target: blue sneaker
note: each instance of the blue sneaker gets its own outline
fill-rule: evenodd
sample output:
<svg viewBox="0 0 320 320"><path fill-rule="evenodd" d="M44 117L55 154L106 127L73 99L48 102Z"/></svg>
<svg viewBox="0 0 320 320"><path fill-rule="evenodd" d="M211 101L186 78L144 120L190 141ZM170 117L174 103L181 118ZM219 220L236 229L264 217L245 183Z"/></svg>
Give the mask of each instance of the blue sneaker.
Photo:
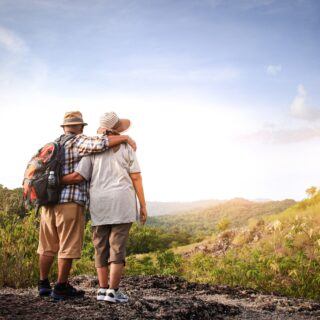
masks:
<svg viewBox="0 0 320 320"><path fill-rule="evenodd" d="M78 290L72 286L68 283L64 284L61 284L57 283L54 288L51 294L51 296L54 300L59 301L64 300L70 298L82 298L85 294L86 293L82 290Z"/></svg>
<svg viewBox="0 0 320 320"><path fill-rule="evenodd" d="M39 296L43 297L44 296L50 296L51 292L52 294L52 289L50 283L48 279L44 279L46 280L39 280L38 284L38 288Z"/></svg>

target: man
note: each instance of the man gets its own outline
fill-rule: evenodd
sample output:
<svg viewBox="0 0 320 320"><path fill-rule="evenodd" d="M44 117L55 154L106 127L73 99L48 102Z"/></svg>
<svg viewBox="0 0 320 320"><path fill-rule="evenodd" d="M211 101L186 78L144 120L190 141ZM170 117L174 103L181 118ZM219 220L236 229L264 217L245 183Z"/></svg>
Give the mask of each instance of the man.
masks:
<svg viewBox="0 0 320 320"><path fill-rule="evenodd" d="M40 296L50 295L57 300L61 300L71 297L82 297L84 292L76 289L68 283L68 278L72 264L73 259L80 259L85 224L84 209L87 202L88 183L84 182L76 185L63 186L58 204L53 206L44 206L41 213L38 252L39 256L40 279L38 287ZM62 127L65 135L72 135L74 136L65 143L65 155L62 170L63 175L73 172L83 156L99 153L104 151L111 147L124 143L128 143L135 149L135 142L127 136L92 137L88 137L83 134L83 129L87 124L83 121L82 114L78 111L65 113ZM58 254L58 278L53 290L53 292L48 279L48 275L56 254Z"/></svg>
<svg viewBox="0 0 320 320"><path fill-rule="evenodd" d="M84 157L74 173L67 175L62 178L62 183L79 183L85 179L90 182L90 212L92 221L93 239L95 250L95 264L97 271L100 286L97 296L97 300L102 300L110 302L128 302L128 297L119 290L119 286L125 263L126 250L125 249L127 240L132 222L136 221L137 211L136 194L140 203L140 220L143 225L147 219L146 201L145 201L139 165L135 154L131 147L123 145L106 151L100 154L88 157ZM107 132L108 136L111 132L121 133L130 127L130 121L126 119L121 119L113 112L103 114L100 120L100 126L97 133L103 133ZM110 281L108 286L108 272L110 275Z"/></svg>

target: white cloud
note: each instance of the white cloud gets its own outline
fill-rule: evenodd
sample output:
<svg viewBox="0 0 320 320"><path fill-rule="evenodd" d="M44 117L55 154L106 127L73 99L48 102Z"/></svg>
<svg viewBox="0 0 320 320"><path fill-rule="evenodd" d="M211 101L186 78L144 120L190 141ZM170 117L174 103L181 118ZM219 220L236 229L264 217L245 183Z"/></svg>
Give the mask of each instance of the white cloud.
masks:
<svg viewBox="0 0 320 320"><path fill-rule="evenodd" d="M310 121L314 121L320 119L320 109L312 107L310 107L306 104L307 100L307 93L303 85L301 84L300 84L297 89L297 93L293 101L290 106L290 112L293 117L301 119Z"/></svg>
<svg viewBox="0 0 320 320"><path fill-rule="evenodd" d="M303 85L301 83L297 89L297 93L290 106L290 115L295 118L308 121L309 122L301 125L301 122L293 121L288 121L284 124L268 124L259 130L257 130L248 134L244 134L239 137L239 140L246 142L256 142L272 144L289 144L296 143L318 139L320 138L320 128L318 124L313 121L320 119L320 109L307 106L307 93Z"/></svg>
<svg viewBox="0 0 320 320"><path fill-rule="evenodd" d="M0 45L8 51L14 53L22 53L27 52L28 48L26 44L22 38L21 38L12 31L8 29L1 26L0 27Z"/></svg>
<svg viewBox="0 0 320 320"><path fill-rule="evenodd" d="M271 64L266 67L266 71L268 75L275 76L281 72L282 70L282 66L280 65L271 65Z"/></svg>
<svg viewBox="0 0 320 320"><path fill-rule="evenodd" d="M272 144L278 145L285 144L289 144L303 142L315 139L320 137L320 128L305 127L297 128L286 128L282 129L278 127L272 128L265 128L255 132L248 134L240 136L240 141L247 142L256 142Z"/></svg>

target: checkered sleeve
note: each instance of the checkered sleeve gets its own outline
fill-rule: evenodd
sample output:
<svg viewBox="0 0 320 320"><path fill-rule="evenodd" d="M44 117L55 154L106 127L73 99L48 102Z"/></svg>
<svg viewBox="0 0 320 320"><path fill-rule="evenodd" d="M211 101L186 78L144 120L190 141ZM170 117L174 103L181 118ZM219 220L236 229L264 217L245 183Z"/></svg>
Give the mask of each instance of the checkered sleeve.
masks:
<svg viewBox="0 0 320 320"><path fill-rule="evenodd" d="M84 156L102 152L108 149L108 145L109 145L107 137L97 137L99 136L93 137L88 137L84 135L80 135L75 143L75 145L77 149L80 156Z"/></svg>

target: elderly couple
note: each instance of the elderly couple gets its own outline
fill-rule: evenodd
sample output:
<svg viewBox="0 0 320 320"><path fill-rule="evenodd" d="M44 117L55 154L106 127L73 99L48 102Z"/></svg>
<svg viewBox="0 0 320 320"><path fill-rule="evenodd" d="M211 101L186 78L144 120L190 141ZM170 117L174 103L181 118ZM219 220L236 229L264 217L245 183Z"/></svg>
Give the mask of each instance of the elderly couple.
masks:
<svg viewBox="0 0 320 320"><path fill-rule="evenodd" d="M90 212L92 221L93 241L95 252L95 264L98 276L99 284L97 300L113 302L128 302L128 297L118 289L125 264L126 248L126 243L131 225L137 218L137 210L136 195L140 204L140 220L143 225L147 218L146 206L139 166L135 153L136 146L134 141L128 136L120 134L130 127L130 121L126 119L121 119L113 112L106 113L101 116L97 137L88 137L83 134L84 123L81 112L66 112L62 126L65 135L73 135L64 145L64 161L62 165L63 176L61 182L63 186L60 195L59 203L53 206L43 206L41 213L38 252L39 256L40 278L38 287L40 296L50 295L56 300L62 300L72 297L84 297L84 291L78 290L67 282L73 259L80 259L85 225L85 217L84 212L90 196ZM58 279L52 290L48 275L56 254L58 254ZM108 282L108 273L110 277Z"/></svg>

